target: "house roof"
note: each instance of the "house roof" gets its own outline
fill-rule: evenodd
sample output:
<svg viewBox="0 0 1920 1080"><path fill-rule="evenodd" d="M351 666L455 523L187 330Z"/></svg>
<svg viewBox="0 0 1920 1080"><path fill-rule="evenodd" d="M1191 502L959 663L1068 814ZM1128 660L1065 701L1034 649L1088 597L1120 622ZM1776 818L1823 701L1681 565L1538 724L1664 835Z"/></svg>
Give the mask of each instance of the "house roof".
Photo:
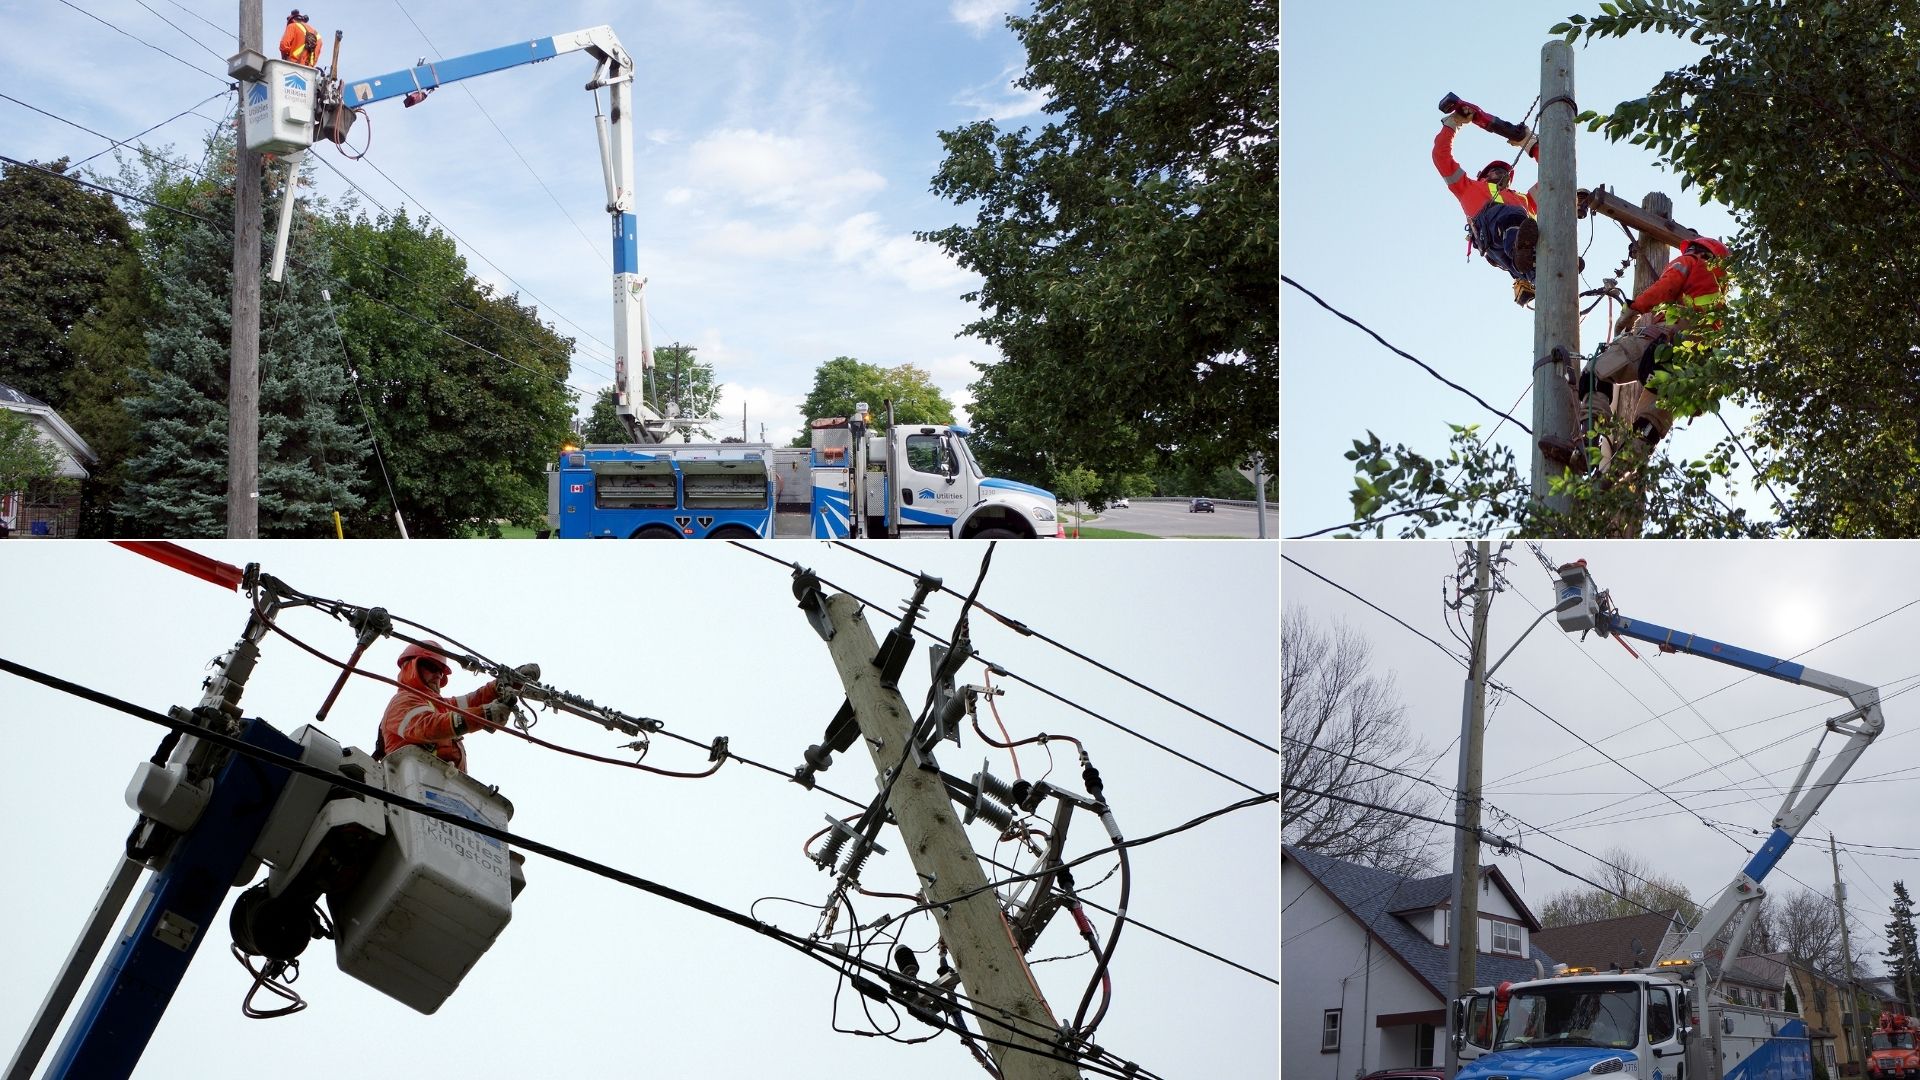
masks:
<svg viewBox="0 0 1920 1080"><path fill-rule="evenodd" d="M1739 956L1726 968L1725 977L1744 976L1746 981L1776 989L1785 985L1789 976L1788 955L1782 951L1768 954L1752 954Z"/></svg>
<svg viewBox="0 0 1920 1080"><path fill-rule="evenodd" d="M1343 906L1350 915L1395 956L1438 997L1445 1001L1450 972L1448 948L1434 944L1400 913L1445 907L1450 899L1452 876L1410 879L1368 866L1331 858L1289 845L1282 845L1283 860L1293 860ZM1476 985L1488 985L1507 980L1520 981L1539 977L1534 960L1550 967L1555 961L1537 945L1530 945L1530 959L1481 955L1476 958ZM1539 926L1496 868L1482 867L1506 893L1533 929Z"/></svg>
<svg viewBox="0 0 1920 1080"><path fill-rule="evenodd" d="M1645 913L1539 930L1533 939L1562 962L1574 966L1584 966L1604 970L1617 963L1623 970L1646 966L1656 961L1664 937L1677 921L1677 912L1669 911L1661 914Z"/></svg>
<svg viewBox="0 0 1920 1080"><path fill-rule="evenodd" d="M82 466L99 462L98 456L78 433L47 403L5 384L0 382L0 408L40 419L45 425L47 430L61 444L59 448Z"/></svg>

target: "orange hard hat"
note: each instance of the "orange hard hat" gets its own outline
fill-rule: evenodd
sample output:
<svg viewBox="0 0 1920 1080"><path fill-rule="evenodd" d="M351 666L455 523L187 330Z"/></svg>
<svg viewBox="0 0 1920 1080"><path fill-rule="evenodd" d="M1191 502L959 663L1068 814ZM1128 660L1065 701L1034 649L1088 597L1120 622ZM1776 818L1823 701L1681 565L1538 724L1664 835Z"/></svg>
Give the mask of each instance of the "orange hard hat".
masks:
<svg viewBox="0 0 1920 1080"><path fill-rule="evenodd" d="M1713 257L1724 259L1729 255L1729 250L1726 245L1717 239L1703 236L1697 236L1687 240L1683 246L1683 254L1696 246Z"/></svg>
<svg viewBox="0 0 1920 1080"><path fill-rule="evenodd" d="M1511 176L1513 171L1511 165L1504 160L1496 159L1484 166L1476 175L1476 179L1484 180L1489 172L1497 168L1506 172Z"/></svg>
<svg viewBox="0 0 1920 1080"><path fill-rule="evenodd" d="M428 640L419 643L411 644L400 654L397 662L399 667L404 670L409 663L425 659L440 666L451 673L451 663L443 647L436 641Z"/></svg>

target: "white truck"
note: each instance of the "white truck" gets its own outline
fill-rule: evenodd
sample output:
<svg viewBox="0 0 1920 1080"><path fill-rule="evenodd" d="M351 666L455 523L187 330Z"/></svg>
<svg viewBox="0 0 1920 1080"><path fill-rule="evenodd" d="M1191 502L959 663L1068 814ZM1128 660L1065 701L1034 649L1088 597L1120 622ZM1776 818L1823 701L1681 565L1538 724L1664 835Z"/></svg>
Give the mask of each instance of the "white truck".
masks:
<svg viewBox="0 0 1920 1080"><path fill-rule="evenodd" d="M1477 990L1453 1002L1450 1029L1462 1065L1454 1080L1564 1080L1578 1076L1615 1074L1660 1080L1810 1080L1813 1075L1806 1023L1795 1014L1712 1001L1706 950L1731 925L1724 956L1735 959L1765 891L1762 883L1822 803L1885 726L1875 686L1617 614L1608 594L1597 590L1583 560L1559 568L1558 620L1563 630L1640 639L1667 651L1697 655L1780 680L1827 691L1848 701L1848 711L1826 722L1826 730L1847 740L1814 784L1805 783L1819 755L1818 744L1809 754L1773 822L1775 830L1686 936L1643 969L1602 974L1578 968L1553 977Z"/></svg>
<svg viewBox="0 0 1920 1080"><path fill-rule="evenodd" d="M821 539L854 538L1052 538L1058 534L1058 508L1054 495L1044 489L986 475L970 452L968 428L955 424L898 424L890 421L884 433L871 430L866 403L858 403L855 416L817 420L810 427L810 447L774 451L776 498L783 507L806 510L809 527L801 534Z"/></svg>

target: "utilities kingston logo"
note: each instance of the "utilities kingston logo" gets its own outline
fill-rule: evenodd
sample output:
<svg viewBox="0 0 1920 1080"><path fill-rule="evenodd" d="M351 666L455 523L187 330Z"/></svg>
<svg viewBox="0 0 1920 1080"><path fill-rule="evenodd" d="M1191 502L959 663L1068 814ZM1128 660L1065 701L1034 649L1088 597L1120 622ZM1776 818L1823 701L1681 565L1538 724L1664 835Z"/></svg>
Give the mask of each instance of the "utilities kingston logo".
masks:
<svg viewBox="0 0 1920 1080"><path fill-rule="evenodd" d="M264 105L268 102L269 92L266 86L260 82L251 86L248 95L248 102L250 106Z"/></svg>
<svg viewBox="0 0 1920 1080"><path fill-rule="evenodd" d="M290 72L283 75L283 87L288 91L306 92L309 87L304 77L297 73Z"/></svg>

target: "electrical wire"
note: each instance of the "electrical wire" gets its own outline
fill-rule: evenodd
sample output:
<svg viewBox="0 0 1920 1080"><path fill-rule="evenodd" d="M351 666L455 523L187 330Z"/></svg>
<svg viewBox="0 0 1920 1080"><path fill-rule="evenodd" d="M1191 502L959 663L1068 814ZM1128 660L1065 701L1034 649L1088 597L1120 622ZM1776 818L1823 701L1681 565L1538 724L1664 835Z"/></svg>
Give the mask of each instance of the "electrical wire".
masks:
<svg viewBox="0 0 1920 1080"><path fill-rule="evenodd" d="M1362 323L1338 310L1286 274L1281 274L1281 280L1297 289L1325 309L1366 333L1392 352L1414 363L1438 381L1468 397L1488 411L1511 422L1529 435L1533 434L1531 428L1505 412L1496 408L1472 391L1448 379L1423 361L1388 342L1376 332Z"/></svg>
<svg viewBox="0 0 1920 1080"><path fill-rule="evenodd" d="M1124 673L1020 621L1006 616L983 604L976 604L980 611L1023 636L1031 636L1129 684L1272 753L1279 753L1276 748ZM908 577L916 577L915 572L879 556L863 546L845 541L835 541L834 546L850 551ZM942 584L938 591L957 597L962 594Z"/></svg>
<svg viewBox="0 0 1920 1080"><path fill-rule="evenodd" d="M976 651L969 650L969 656L987 665L997 674L1020 683L1060 703L1083 713L1103 723L1248 791L1259 793L1260 789L1195 759L1114 720L1083 704L1036 683L993 662ZM728 541L732 546L797 572L809 572L797 562L780 558L741 541ZM849 589L816 574L820 583L852 597L868 608L883 611L887 608L875 604ZM943 646L951 647L951 643L938 635L916 625L912 630Z"/></svg>
<svg viewBox="0 0 1920 1080"><path fill-rule="evenodd" d="M179 164L143 146L133 145L133 141L190 114L200 107L234 93L229 90L223 90L164 120L147 128L125 140L119 140L62 116L45 110L0 91L0 99L4 99L38 114L104 139L110 144L108 148L67 165L68 171L75 170L110 150L129 146L150 159L156 157L170 164Z"/></svg>
<svg viewBox="0 0 1920 1080"><path fill-rule="evenodd" d="M69 0L59 0L63 5L92 19L152 50L157 52L198 73L222 83L231 85L225 77L209 72L167 50L160 47L140 36L132 33L105 19L76 5Z"/></svg>
<svg viewBox="0 0 1920 1080"><path fill-rule="evenodd" d="M143 0L134 0L137 4L184 37L211 55L222 65L226 64L228 58L213 49L150 6Z"/></svg>
<svg viewBox="0 0 1920 1080"><path fill-rule="evenodd" d="M426 804L285 755L250 745L227 733L180 720L0 656L1 671L218 746L249 759L318 780L355 795L392 806L529 851L757 933L838 971L847 962L872 970L885 970L856 957L822 955L816 943L683 891L483 822ZM1127 1063L1128 1071L1106 1064L1111 1052L1077 1057L1056 1052L1049 1044L1056 1033L1014 1014L996 1011L991 1023L1040 1043L1038 1047L980 1034L974 1037L1009 1049L1072 1063L1107 1077L1153 1076ZM894 1000L898 995L876 986L881 996ZM987 1020L978 1006L961 1006ZM937 989L925 984L915 984L922 992Z"/></svg>

